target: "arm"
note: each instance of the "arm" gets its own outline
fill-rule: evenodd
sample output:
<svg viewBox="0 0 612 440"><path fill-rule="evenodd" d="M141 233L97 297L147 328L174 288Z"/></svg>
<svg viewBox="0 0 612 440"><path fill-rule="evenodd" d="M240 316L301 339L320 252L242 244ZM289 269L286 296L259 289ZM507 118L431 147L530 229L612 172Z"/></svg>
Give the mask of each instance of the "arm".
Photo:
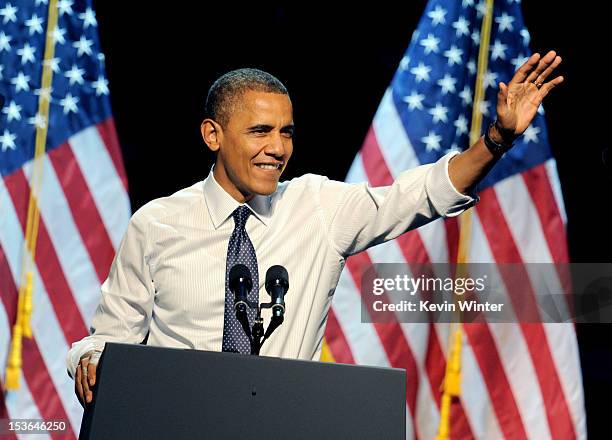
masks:
<svg viewBox="0 0 612 440"><path fill-rule="evenodd" d="M97 359L104 348L105 342L140 343L146 336L152 314L154 293L154 287L147 259L146 222L144 216L136 213L132 218L111 267L108 278L102 285L100 302L93 317L90 335L73 344L67 355L66 361L69 374L75 379L75 391L81 403L90 402L93 396L90 387L95 384Z"/></svg>
<svg viewBox="0 0 612 440"><path fill-rule="evenodd" d="M563 81L562 75L546 82L547 78L561 62L561 58L554 51L550 51L542 59L538 53L532 55L517 71L508 85L500 82L496 109L497 113L497 120L490 130L489 135L495 142L506 145L511 145L527 128L535 116L537 110L544 98L552 89ZM478 183L488 172L499 159L488 150L482 137L467 150L454 158L449 165L449 174L454 186L461 192L465 193L473 190Z"/></svg>
<svg viewBox="0 0 612 440"><path fill-rule="evenodd" d="M454 187L449 177L448 164L458 153L449 153L433 164L427 164L405 171L398 175L392 185L383 187L371 187L366 183L351 184L334 181L324 181L318 191L324 224L330 243L341 256L345 257L392 239L409 230L423 225L441 216L446 217L457 216L476 202L476 198L458 192Z"/></svg>

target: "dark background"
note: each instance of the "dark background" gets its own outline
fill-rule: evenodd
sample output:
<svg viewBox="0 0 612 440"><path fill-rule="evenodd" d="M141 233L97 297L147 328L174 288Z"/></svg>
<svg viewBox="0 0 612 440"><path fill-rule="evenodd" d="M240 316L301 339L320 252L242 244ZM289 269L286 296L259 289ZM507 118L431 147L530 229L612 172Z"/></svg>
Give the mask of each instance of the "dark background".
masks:
<svg viewBox="0 0 612 440"><path fill-rule="evenodd" d="M376 2L374 6L346 8L312 5L208 4L203 2L157 3L94 1L110 86L113 111L127 170L133 210L155 197L165 196L206 176L213 159L201 140L199 130L204 99L209 86L221 74L238 67L256 67L271 72L287 85L293 99L296 125L295 150L285 178L312 172L342 181L368 129L379 102L394 73L427 2L420 0L401 5ZM573 262L612 262L612 233L610 226L612 179L601 163L602 150L611 145L612 129L609 114L610 84L603 64L607 62L607 15L592 3L526 0L523 9L534 52L555 49L565 59L560 71L567 81L547 98L546 111L551 145L556 157L567 210L570 253ZM608 431L608 403L612 387L612 339L609 325L578 325L589 433L592 438Z"/></svg>

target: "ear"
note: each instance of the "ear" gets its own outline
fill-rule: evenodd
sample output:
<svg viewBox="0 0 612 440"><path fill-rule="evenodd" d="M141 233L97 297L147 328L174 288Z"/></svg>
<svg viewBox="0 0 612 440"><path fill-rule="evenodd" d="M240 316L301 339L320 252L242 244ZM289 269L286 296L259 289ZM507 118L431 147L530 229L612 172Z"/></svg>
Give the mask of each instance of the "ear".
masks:
<svg viewBox="0 0 612 440"><path fill-rule="evenodd" d="M220 147L220 143L222 136L222 129L220 125L211 119L207 118L201 124L201 134L204 141L210 150L214 152L218 151Z"/></svg>

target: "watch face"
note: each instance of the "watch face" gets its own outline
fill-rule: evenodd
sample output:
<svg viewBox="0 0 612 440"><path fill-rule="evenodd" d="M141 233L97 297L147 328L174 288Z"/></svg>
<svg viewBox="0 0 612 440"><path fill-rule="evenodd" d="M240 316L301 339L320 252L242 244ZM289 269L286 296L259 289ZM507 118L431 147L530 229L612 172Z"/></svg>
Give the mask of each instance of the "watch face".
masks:
<svg viewBox="0 0 612 440"><path fill-rule="evenodd" d="M496 142L490 137L489 132L493 124L492 122L487 128L484 135L484 140L485 144L491 153L495 156L501 156L510 149L513 145L507 145L501 144Z"/></svg>

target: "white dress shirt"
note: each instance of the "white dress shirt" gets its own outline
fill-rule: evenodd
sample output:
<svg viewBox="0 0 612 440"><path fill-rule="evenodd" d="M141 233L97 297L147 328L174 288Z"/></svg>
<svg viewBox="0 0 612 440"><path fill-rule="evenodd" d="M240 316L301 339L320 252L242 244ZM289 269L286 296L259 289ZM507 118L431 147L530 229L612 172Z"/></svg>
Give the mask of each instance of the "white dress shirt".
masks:
<svg viewBox="0 0 612 440"><path fill-rule="evenodd" d="M246 229L257 253L260 302L270 301L264 287L266 270L273 265L282 265L288 270L290 287L285 297L286 309L284 322L262 347L261 355L310 360L319 360L329 307L346 258L350 255L388 240L441 216L456 216L476 202L474 198L460 193L453 187L448 174L448 162L455 153L450 153L434 164L424 165L402 173L391 186L372 188L365 183L349 184L310 174L279 184L277 191L269 196L255 196L248 204L254 215L249 216ZM93 318L90 335L72 345L67 357L67 366L72 378L81 356L90 350L102 350L105 342L141 343L149 332L147 345L217 351L221 350L223 332L227 246L235 224L230 214L240 205L215 181L212 171L206 179L167 197L153 200L134 213L111 267L108 278L102 285L100 302ZM270 308L262 311L266 327L270 317Z"/></svg>

